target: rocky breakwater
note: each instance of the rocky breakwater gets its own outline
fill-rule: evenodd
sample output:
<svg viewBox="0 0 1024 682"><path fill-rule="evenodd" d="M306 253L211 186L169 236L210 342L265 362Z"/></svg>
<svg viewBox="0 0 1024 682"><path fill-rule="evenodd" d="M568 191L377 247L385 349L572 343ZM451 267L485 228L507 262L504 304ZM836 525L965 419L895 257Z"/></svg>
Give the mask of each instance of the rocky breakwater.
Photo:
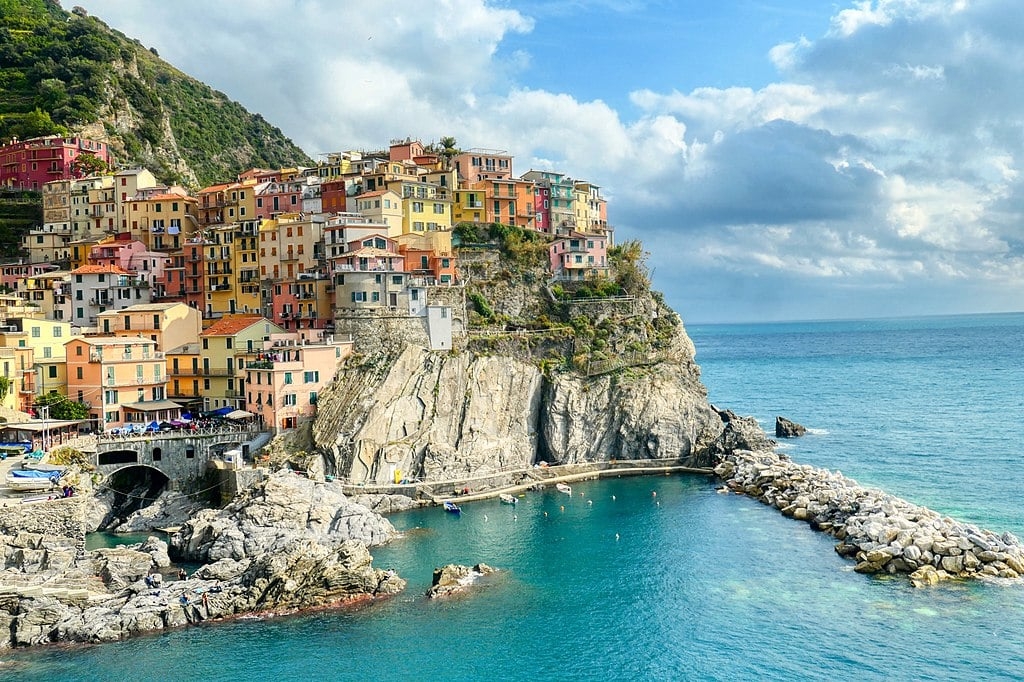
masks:
<svg viewBox="0 0 1024 682"><path fill-rule="evenodd" d="M785 515L806 522L838 539L837 552L856 561L855 571L871 574L908 574L915 587L933 584L948 578L1000 578L1015 579L1024 577L1024 545L1010 533L999 534L957 521L878 490L865 488L840 473L798 464L783 455L768 451L736 451L726 455L714 470L732 491L750 496L776 508Z"/></svg>
<svg viewBox="0 0 1024 682"><path fill-rule="evenodd" d="M374 568L367 546L380 544L397 535L388 520L347 499L334 484L316 483L290 472L280 472L241 494L224 510L202 512L173 537L173 547L155 538L142 545L78 553L74 539L31 533L0 537L3 566L0 578L0 649L57 642L102 642L122 639L139 633L252 613L280 613L333 606L395 593L405 588L405 581L392 572ZM178 580L169 556L204 564L186 579Z"/></svg>

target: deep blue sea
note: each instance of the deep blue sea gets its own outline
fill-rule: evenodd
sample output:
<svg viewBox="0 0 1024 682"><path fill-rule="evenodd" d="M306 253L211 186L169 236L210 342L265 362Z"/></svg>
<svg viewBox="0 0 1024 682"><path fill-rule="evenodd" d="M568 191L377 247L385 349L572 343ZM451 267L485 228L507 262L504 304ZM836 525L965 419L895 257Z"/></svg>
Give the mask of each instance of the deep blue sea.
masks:
<svg viewBox="0 0 1024 682"><path fill-rule="evenodd" d="M410 582L407 592L386 602L345 612L210 625L94 647L74 647L1 655L0 678L34 680L261 680L763 680L1007 680L1024 678L1024 585L954 583L917 591L904 580L861 576L833 552L831 539L744 497L718 494L705 478L672 476L577 483L573 498L554 492L531 493L514 509L494 501L467 504L461 519L433 509L391 517L404 539L374 551L377 566L397 568ZM696 326L689 328L712 403L757 418L770 430L776 415L788 416L813 431L784 445L793 459L832 469L961 519L1024 537L1020 498L1024 452L1024 314L845 322ZM502 569L470 596L432 603L422 598L435 565L482 562Z"/></svg>

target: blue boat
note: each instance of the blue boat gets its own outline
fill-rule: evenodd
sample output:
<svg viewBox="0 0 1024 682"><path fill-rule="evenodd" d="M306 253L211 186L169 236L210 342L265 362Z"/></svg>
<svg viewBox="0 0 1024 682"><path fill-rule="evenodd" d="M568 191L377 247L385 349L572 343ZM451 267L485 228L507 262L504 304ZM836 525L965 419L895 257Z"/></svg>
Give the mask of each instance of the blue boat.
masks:
<svg viewBox="0 0 1024 682"><path fill-rule="evenodd" d="M460 514L461 510L459 506L453 502L449 501L444 501L443 504L445 511L451 513L456 514Z"/></svg>
<svg viewBox="0 0 1024 682"><path fill-rule="evenodd" d="M57 487L64 472L63 470L42 470L26 469L24 470L11 470L5 480L6 486L14 490L31 491L51 489Z"/></svg>

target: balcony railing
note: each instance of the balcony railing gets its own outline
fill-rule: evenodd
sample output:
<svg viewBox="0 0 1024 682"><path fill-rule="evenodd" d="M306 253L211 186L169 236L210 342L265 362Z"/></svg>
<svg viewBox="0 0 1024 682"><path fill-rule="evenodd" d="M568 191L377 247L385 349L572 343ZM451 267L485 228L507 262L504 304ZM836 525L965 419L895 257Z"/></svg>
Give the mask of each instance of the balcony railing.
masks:
<svg viewBox="0 0 1024 682"><path fill-rule="evenodd" d="M205 377L231 377L236 376L237 370L229 370L225 368L194 368L190 367L186 368L172 368L167 371L170 376Z"/></svg>

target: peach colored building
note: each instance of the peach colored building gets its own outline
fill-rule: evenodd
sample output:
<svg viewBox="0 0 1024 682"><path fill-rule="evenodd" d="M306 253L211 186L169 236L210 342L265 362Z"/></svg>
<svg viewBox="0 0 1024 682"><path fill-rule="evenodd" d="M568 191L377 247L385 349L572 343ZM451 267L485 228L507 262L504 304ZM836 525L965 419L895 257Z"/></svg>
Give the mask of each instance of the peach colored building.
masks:
<svg viewBox="0 0 1024 682"><path fill-rule="evenodd" d="M98 428L107 429L130 423L144 423L174 419L180 416L180 405L166 399L166 367L164 353L157 351L155 342L148 338L136 337L87 337L73 339L65 344L69 398L89 405L91 417Z"/></svg>
<svg viewBox="0 0 1024 682"><path fill-rule="evenodd" d="M258 415L264 424L275 431L295 428L301 419L315 414L319 391L333 379L339 365L352 351L351 342L335 342L331 336L318 343L303 343L297 334L273 334L245 369L246 410Z"/></svg>
<svg viewBox="0 0 1024 682"><path fill-rule="evenodd" d="M201 332L202 319L199 311L183 303L155 303L134 305L117 311L107 311L98 315L98 325L100 333L124 337L147 336L156 343L156 350L161 351L178 347L190 342L197 343Z"/></svg>

